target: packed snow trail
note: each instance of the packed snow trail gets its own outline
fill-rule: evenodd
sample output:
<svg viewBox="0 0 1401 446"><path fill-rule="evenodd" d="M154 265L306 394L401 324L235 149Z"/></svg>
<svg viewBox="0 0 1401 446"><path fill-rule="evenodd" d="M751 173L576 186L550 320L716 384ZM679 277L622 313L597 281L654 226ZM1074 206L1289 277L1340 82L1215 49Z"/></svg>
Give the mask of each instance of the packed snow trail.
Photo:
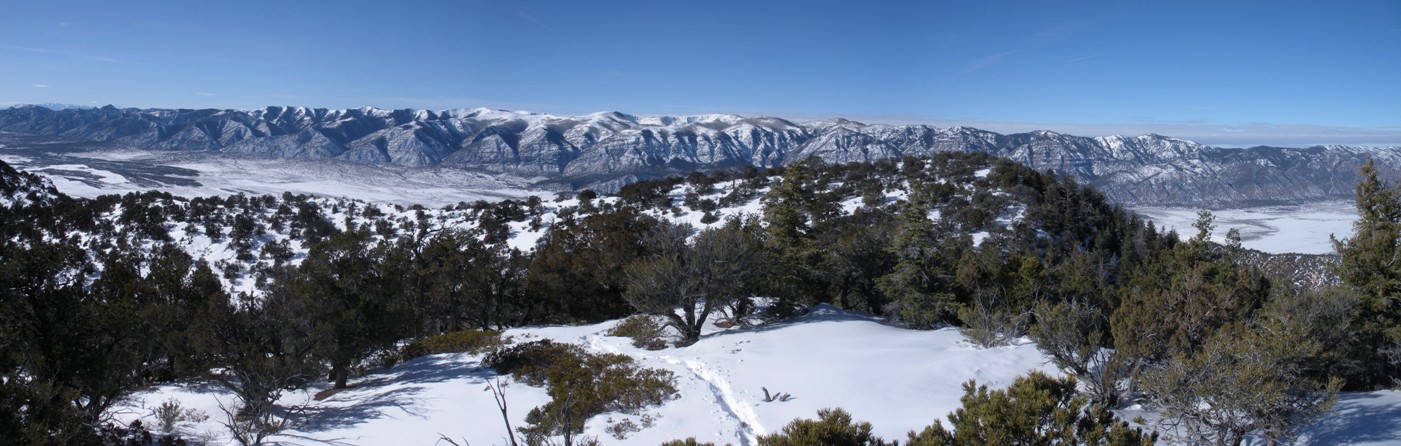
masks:
<svg viewBox="0 0 1401 446"><path fill-rule="evenodd" d="M714 396L715 403L736 425L735 433L742 446L748 446L757 443L757 436L766 433L759 419L749 404L735 394L728 381L721 373L706 366L704 362L692 359L677 359L669 357L661 358L670 363L682 365L693 374L708 385Z"/></svg>
<svg viewBox="0 0 1401 446"><path fill-rule="evenodd" d="M654 357L668 364L681 366L710 390L716 409L711 412L722 416L716 419L723 424L731 425L734 437L741 446L749 446L757 443L757 437L766 433L759 418L750 405L736 394L722 373L708 366L702 361L694 359L683 359L665 355ZM621 350L604 341L600 335L592 334L580 337L588 349L607 353L624 354ZM631 353L639 362L653 356L643 353Z"/></svg>

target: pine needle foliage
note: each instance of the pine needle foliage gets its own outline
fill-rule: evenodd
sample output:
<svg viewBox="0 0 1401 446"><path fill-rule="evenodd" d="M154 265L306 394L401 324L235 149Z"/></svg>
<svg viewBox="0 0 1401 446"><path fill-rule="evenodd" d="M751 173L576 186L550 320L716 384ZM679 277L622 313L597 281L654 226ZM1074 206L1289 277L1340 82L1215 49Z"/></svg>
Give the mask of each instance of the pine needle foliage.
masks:
<svg viewBox="0 0 1401 446"><path fill-rule="evenodd" d="M1006 390L989 390L986 385L978 385L973 380L965 383L961 407L948 415L949 429L938 421L919 432L910 432L906 444L910 446L991 445L1052 445L1065 444L1088 445L1150 445L1156 440L1156 434L1146 434L1118 420L1102 405L1089 405L1085 397L1076 393L1076 380L1072 377L1052 378L1036 370L1023 377L1019 377Z"/></svg>
<svg viewBox="0 0 1401 446"><path fill-rule="evenodd" d="M780 432L758 437L758 446L806 446L815 445L838 446L884 446L888 444L872 433L872 425L868 422L856 422L848 412L839 408L819 409L817 419L796 419L784 427Z"/></svg>

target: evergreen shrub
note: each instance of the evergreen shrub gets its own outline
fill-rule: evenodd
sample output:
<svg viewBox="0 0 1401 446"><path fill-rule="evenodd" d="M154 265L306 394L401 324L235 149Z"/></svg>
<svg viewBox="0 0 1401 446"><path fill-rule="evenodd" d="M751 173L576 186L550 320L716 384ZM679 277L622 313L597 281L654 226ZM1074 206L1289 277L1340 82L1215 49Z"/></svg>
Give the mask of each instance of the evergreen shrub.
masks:
<svg viewBox="0 0 1401 446"><path fill-rule="evenodd" d="M653 317L645 315L634 315L620 322L605 333L608 336L626 337L633 339L632 346L649 350L660 350L666 348L666 342L662 338L665 333L663 325L657 322Z"/></svg>
<svg viewBox="0 0 1401 446"><path fill-rule="evenodd" d="M401 349L401 359L406 360L428 355L450 353L466 353L477 354L500 346L508 343L510 339L502 339L502 331L488 330L464 330L460 331L450 332L414 341Z"/></svg>
<svg viewBox="0 0 1401 446"><path fill-rule="evenodd" d="M670 371L638 367L632 358L618 354L590 354L578 345L541 340L502 348L487 355L483 364L529 385L546 386L552 401L531 410L526 419L530 425L519 429L530 440L541 441L548 436L561 435L569 437L582 432L586 421L593 416L608 412L638 413L647 406L661 404L675 396L674 376Z"/></svg>

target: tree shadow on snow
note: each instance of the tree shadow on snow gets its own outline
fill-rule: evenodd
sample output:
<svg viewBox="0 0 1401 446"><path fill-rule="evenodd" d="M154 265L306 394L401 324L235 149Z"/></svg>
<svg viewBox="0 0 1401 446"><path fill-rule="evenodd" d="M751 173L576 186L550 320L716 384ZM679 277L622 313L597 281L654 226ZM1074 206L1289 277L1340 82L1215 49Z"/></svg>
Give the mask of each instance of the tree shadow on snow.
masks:
<svg viewBox="0 0 1401 446"><path fill-rule="evenodd" d="M467 379L462 385L473 386L484 383L496 374L493 370L482 368L479 362L463 360L459 355L439 355L417 358L391 369L371 374L355 382L353 386L307 407L297 430L305 432L320 432L353 426L367 421L385 416L390 409L396 409L409 416L424 417L427 413L417 406L420 401L416 396L427 388L427 384L441 383L457 379Z"/></svg>
<svg viewBox="0 0 1401 446"><path fill-rule="evenodd" d="M1305 431L1309 438L1309 444L1344 444L1395 441L1397 433L1401 431L1401 404L1379 404L1374 400L1385 397L1376 393L1341 394L1335 407L1339 412L1309 427Z"/></svg>
<svg viewBox="0 0 1401 446"><path fill-rule="evenodd" d="M414 396L423 388L416 387L400 387L366 396L359 396L354 403L342 406L315 406L306 408L298 423L298 430L306 432L318 432L350 427L385 415L387 409L398 409L412 416L423 416L422 411L414 407L418 400Z"/></svg>
<svg viewBox="0 0 1401 446"><path fill-rule="evenodd" d="M357 382L355 387L365 387L389 384L428 384L439 383L454 379L469 377L479 378L483 381L497 374L493 370L482 367L479 360L469 360L458 354L446 354L421 357L413 359L390 369L370 374Z"/></svg>

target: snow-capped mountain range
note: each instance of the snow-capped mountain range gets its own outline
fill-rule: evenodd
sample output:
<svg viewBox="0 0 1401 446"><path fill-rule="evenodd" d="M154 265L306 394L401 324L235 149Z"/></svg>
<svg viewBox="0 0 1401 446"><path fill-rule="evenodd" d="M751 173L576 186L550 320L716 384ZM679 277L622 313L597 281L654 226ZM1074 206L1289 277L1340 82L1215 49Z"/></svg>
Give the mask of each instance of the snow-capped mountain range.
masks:
<svg viewBox="0 0 1401 446"><path fill-rule="evenodd" d="M617 112L567 116L477 108L439 111L365 108L336 110L299 107L269 107L255 110L79 109L54 110L36 105L0 110L0 132L126 149L194 151L286 159L329 160L409 167L445 166L547 179L554 188L611 190L636 179L743 166L774 167L814 156L838 163L954 151L983 152L1012 159L1040 170L1051 169L1097 187L1117 203L1136 205L1228 206L1294 203L1351 197L1359 166L1372 157L1389 177L1401 173L1401 149L1339 146L1219 148L1159 135L1083 137L1043 131L1005 135L967 127L938 128L926 125L870 125L843 119L797 122L774 117L724 115L640 117Z"/></svg>

